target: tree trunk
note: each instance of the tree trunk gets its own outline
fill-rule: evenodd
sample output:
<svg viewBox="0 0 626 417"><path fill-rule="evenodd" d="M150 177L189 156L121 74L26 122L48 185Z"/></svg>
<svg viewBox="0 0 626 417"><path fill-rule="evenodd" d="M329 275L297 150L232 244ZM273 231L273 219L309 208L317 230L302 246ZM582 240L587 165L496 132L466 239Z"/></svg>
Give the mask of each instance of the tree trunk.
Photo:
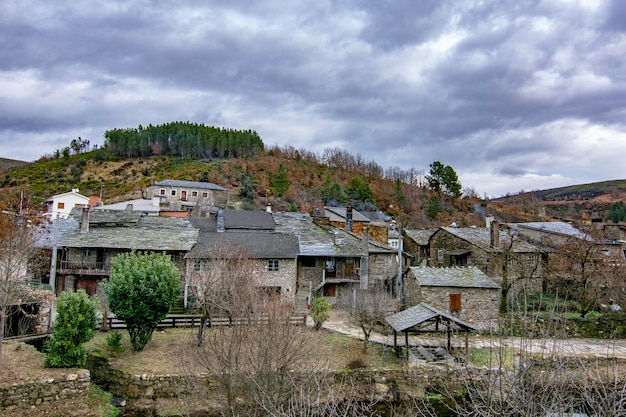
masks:
<svg viewBox="0 0 626 417"><path fill-rule="evenodd" d="M3 341L5 333L5 319L6 307L4 307L0 309L0 370L2 369L3 349Z"/></svg>

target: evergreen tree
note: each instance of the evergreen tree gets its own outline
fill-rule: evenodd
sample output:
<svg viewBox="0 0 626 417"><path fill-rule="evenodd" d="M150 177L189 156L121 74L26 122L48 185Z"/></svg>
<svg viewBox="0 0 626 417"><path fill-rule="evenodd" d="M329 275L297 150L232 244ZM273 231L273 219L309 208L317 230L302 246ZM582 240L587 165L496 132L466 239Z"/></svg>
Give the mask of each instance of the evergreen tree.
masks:
<svg viewBox="0 0 626 417"><path fill-rule="evenodd" d="M284 166L280 163L277 173L275 177L271 179L270 183L271 183L272 192L279 196L283 196L288 190L291 184L289 180Z"/></svg>
<svg viewBox="0 0 626 417"><path fill-rule="evenodd" d="M436 195L433 195L430 200L427 209L427 214L431 219L435 219L437 215L441 212L441 207L439 199Z"/></svg>
<svg viewBox="0 0 626 417"><path fill-rule="evenodd" d="M626 204L622 201L617 201L611 208L608 213L607 218L614 223L618 223L626 220Z"/></svg>

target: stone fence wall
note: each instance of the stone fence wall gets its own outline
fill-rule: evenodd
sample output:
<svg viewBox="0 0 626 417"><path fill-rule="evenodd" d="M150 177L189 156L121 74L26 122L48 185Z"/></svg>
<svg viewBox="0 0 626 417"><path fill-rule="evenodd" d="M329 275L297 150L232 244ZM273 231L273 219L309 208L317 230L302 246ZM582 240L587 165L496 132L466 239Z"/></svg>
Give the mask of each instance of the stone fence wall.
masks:
<svg viewBox="0 0 626 417"><path fill-rule="evenodd" d="M147 399L170 398L198 393L201 390L219 395L219 380L207 374L187 375L166 375L132 374L112 367L106 358L90 355L86 365L90 370L94 381L116 396L129 400L138 399ZM396 370L360 370L320 372L319 376L335 385L344 385L348 387L362 387L357 392L373 396L380 400L394 400L399 393L407 394L415 392L415 389L426 389L434 384L438 385L442 380L453 381L463 380L461 374L467 371L462 368L442 366L425 366L420 368ZM292 376L294 380L314 377L309 373L301 373L295 372ZM490 371L476 370L474 377L479 379L485 376Z"/></svg>
<svg viewBox="0 0 626 417"><path fill-rule="evenodd" d="M72 398L85 397L88 395L90 383L90 372L87 370L80 370L75 374L69 374L62 378L54 378L46 379L35 382L18 383L5 387L0 387L0 410L9 410L19 408L33 408L45 402L52 401L66 400Z"/></svg>

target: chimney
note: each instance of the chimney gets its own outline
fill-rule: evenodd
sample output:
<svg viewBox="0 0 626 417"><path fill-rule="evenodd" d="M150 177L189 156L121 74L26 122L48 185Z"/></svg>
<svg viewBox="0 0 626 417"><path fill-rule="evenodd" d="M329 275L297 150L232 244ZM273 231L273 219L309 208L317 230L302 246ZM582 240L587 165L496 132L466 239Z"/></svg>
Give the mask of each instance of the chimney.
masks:
<svg viewBox="0 0 626 417"><path fill-rule="evenodd" d="M223 209L219 209L217 215L217 232L223 233L225 230L225 222L224 211Z"/></svg>
<svg viewBox="0 0 626 417"><path fill-rule="evenodd" d="M500 245L499 239L500 235L499 224L497 221L492 221L489 229L490 235L490 243L492 248L499 248L499 243Z"/></svg>
<svg viewBox="0 0 626 417"><path fill-rule="evenodd" d="M359 288L366 291L369 287L369 278L368 274L369 266L369 232L367 228L363 228L361 237L363 246L363 253L360 260L360 283Z"/></svg>
<svg viewBox="0 0 626 417"><path fill-rule="evenodd" d="M272 210L271 203L268 202L266 206L266 212L268 213L272 213Z"/></svg>
<svg viewBox="0 0 626 417"><path fill-rule="evenodd" d="M80 228L80 233L87 233L89 230L89 209L90 208L86 207L82 209L82 214Z"/></svg>
<svg viewBox="0 0 626 417"><path fill-rule="evenodd" d="M346 230L350 232L354 231L353 230L353 209L351 205L346 206Z"/></svg>
<svg viewBox="0 0 626 417"><path fill-rule="evenodd" d="M488 215L485 217L486 227L488 229L490 229L492 222L494 222L494 218L495 219L493 215Z"/></svg>

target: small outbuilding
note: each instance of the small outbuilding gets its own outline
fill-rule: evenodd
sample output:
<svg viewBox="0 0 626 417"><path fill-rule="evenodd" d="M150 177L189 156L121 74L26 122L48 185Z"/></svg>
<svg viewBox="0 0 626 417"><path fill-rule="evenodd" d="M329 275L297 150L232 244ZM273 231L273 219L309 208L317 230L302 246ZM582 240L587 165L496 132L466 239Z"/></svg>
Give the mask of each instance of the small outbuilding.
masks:
<svg viewBox="0 0 626 417"><path fill-rule="evenodd" d="M397 336L398 332L404 332L405 336L405 346L408 351L409 347L409 333L439 332L446 331L447 337L447 349L451 350L451 332L466 332L465 345L465 351L468 352L468 343L467 334L468 332L477 330L474 326L439 310L425 303L420 304L387 317L385 320L394 330L394 348L397 348Z"/></svg>
<svg viewBox="0 0 626 417"><path fill-rule="evenodd" d="M497 325L501 293L501 287L478 268L472 266L462 267L437 268L433 267L411 267L405 277L405 303L409 305L424 303L480 329L490 329Z"/></svg>

